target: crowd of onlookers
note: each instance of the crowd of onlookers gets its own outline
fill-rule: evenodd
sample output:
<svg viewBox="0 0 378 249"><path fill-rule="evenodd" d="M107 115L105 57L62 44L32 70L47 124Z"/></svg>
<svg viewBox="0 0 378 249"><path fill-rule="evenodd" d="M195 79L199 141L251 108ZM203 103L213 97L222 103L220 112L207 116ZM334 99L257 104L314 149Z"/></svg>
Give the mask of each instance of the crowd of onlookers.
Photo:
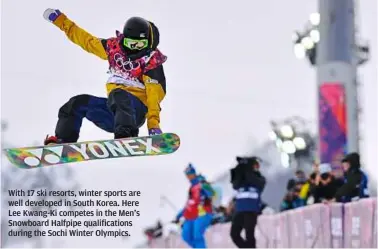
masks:
<svg viewBox="0 0 378 249"><path fill-rule="evenodd" d="M330 164L322 164L314 163L312 172L308 177L303 170L297 170L295 173L295 178L289 180L286 187L287 191L281 203L280 211L284 211L316 203L345 202L352 201L356 199L368 197L367 188L367 178L361 169L360 158L359 153L350 153L342 161L342 169L334 170Z"/></svg>
<svg viewBox="0 0 378 249"><path fill-rule="evenodd" d="M330 164L322 164L314 163L312 170L308 175L302 170L296 170L294 179L289 180L286 187L287 191L280 205L280 211L285 211L317 203L348 202L363 198L369 197L367 192L368 178L361 168L360 157L358 153L349 153L342 161L341 167L336 169L332 168ZM250 192L240 192L240 188L233 186L233 189L239 190L238 192L228 203L222 204L222 196L220 195L217 201L213 200L212 218L211 225L219 223L236 222L235 218L240 211L237 207L244 203L251 205L257 200L256 204L253 212L256 219L259 214L267 214L275 212L259 197L256 200ZM162 231L163 225L159 222L154 226L146 229L145 233L149 239L157 238L163 235ZM253 161L242 164L239 161L239 165L245 165L246 170L250 167L254 169L252 174L259 175L266 181L259 171L259 162L253 156ZM215 192L220 193L214 184L207 182L202 176L203 183L213 186ZM250 204L247 203L247 197L252 198ZM263 190L263 187L260 192L259 196ZM250 187L246 189L255 189ZM253 237L250 241L254 241ZM231 176L233 174L231 169ZM173 222L179 224L179 222Z"/></svg>

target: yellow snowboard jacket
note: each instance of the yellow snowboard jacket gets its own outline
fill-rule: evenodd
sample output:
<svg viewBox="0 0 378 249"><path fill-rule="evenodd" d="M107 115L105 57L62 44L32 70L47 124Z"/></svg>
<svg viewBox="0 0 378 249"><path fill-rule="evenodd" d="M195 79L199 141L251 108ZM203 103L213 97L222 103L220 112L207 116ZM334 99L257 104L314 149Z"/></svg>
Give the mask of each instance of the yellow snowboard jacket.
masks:
<svg viewBox="0 0 378 249"><path fill-rule="evenodd" d="M155 128L160 128L160 102L164 99L166 92L166 85L164 73L162 65L154 69L153 69L142 75L142 79L145 89L113 83L106 83L107 95L116 88L120 88L136 96L148 109L146 116L148 129ZM107 53L103 43L106 43L106 39L97 38L78 26L65 15L62 14L52 23L66 33L67 38L86 51L104 60L108 59ZM155 31L150 42L151 48L156 49L159 41L159 35L156 27L150 22L150 27L152 32Z"/></svg>

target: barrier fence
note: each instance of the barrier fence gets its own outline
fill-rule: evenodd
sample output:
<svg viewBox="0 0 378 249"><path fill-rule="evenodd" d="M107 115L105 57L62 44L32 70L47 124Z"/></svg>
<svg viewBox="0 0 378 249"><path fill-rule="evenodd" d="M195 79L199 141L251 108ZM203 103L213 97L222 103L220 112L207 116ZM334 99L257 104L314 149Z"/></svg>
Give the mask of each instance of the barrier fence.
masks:
<svg viewBox="0 0 378 249"><path fill-rule="evenodd" d="M360 248L377 248L377 235L376 198L370 198L355 202L344 204L336 203L328 205L322 204L317 204L272 215L260 215L256 229L257 247L260 248ZM213 248L236 248L229 236L230 230L230 223L224 224L217 224L208 229L206 233L207 245ZM150 243L150 248L187 248L188 246L182 241L180 236L175 234L171 234L165 238L154 239Z"/></svg>

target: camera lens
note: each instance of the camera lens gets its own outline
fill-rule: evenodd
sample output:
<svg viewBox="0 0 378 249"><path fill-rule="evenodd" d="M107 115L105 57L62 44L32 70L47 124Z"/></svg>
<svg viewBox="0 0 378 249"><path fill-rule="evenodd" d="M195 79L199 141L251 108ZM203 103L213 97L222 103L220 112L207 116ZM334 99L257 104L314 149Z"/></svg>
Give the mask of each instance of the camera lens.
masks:
<svg viewBox="0 0 378 249"><path fill-rule="evenodd" d="M329 174L327 173L323 173L325 174L321 174L321 176L320 176L322 180L326 180L329 176Z"/></svg>

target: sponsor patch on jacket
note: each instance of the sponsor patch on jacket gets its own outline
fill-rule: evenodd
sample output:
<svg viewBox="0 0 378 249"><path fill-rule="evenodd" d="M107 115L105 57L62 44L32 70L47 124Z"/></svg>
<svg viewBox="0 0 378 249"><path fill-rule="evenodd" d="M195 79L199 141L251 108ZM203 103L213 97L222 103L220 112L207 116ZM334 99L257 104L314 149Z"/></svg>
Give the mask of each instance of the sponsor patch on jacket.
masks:
<svg viewBox="0 0 378 249"><path fill-rule="evenodd" d="M159 82L158 81L154 79L148 78L146 81L146 83L155 84L159 84Z"/></svg>

